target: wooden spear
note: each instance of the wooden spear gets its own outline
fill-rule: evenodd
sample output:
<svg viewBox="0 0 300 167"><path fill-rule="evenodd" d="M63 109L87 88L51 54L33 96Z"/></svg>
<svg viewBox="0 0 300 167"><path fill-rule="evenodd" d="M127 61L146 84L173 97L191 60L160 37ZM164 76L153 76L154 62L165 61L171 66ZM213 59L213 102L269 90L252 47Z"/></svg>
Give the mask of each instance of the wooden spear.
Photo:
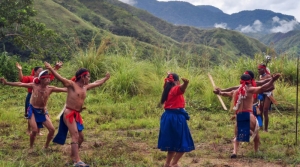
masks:
<svg viewBox="0 0 300 167"><path fill-rule="evenodd" d="M217 95L218 98L224 110L227 110L227 108L224 103L220 95ZM208 72L208 76L211 82L213 87L215 88L216 87L212 77Z"/></svg>

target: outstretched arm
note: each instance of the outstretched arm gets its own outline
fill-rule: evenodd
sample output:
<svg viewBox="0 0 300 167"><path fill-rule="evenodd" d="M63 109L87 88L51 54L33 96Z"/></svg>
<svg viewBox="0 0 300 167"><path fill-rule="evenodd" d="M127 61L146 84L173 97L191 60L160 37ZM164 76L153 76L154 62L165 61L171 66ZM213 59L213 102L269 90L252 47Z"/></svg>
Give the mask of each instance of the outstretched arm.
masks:
<svg viewBox="0 0 300 167"><path fill-rule="evenodd" d="M189 83L189 80L185 78L181 78L183 82L184 83L180 85L180 89L182 92L186 92L185 91Z"/></svg>
<svg viewBox="0 0 300 167"><path fill-rule="evenodd" d="M69 79L64 78L56 72L57 71L53 69L49 63L45 62L44 61L45 67L45 68L49 69L51 72L55 77L56 78L60 81L62 82L65 87L68 87L72 85L72 81L68 80Z"/></svg>
<svg viewBox="0 0 300 167"><path fill-rule="evenodd" d="M222 93L223 92L231 92L232 90L236 90L240 87L239 86L235 86L233 87L232 87L224 89L220 89Z"/></svg>
<svg viewBox="0 0 300 167"><path fill-rule="evenodd" d="M265 92L271 89L274 89L274 82L280 78L278 77L282 76L278 73L277 74L273 74L271 79L265 84L260 87L253 87L250 89L249 90L250 93L257 94Z"/></svg>
<svg viewBox="0 0 300 167"><path fill-rule="evenodd" d="M107 72L105 77L101 79L89 84L86 86L87 90L100 86L107 81L110 77L110 73Z"/></svg>
<svg viewBox="0 0 300 167"><path fill-rule="evenodd" d="M217 95L219 95L227 97L232 97L234 93L234 90L236 89L234 89L230 91L227 90L226 92L222 92L224 91L219 88L215 88L217 89L213 90L213 94L214 93Z"/></svg>
<svg viewBox="0 0 300 167"><path fill-rule="evenodd" d="M259 86L261 86L265 84L271 80L271 77L263 80L256 81L256 85Z"/></svg>
<svg viewBox="0 0 300 167"><path fill-rule="evenodd" d="M67 88L66 87L62 88L57 87L53 86L49 86L49 88L52 88L52 92L67 92Z"/></svg>
<svg viewBox="0 0 300 167"><path fill-rule="evenodd" d="M21 87L32 88L33 87L33 83L29 83L15 82L7 82L5 78L0 78L0 82L4 85L14 86Z"/></svg>
<svg viewBox="0 0 300 167"><path fill-rule="evenodd" d="M18 77L20 82L22 82L23 76L22 70L22 66L17 62L16 61L16 66L18 69Z"/></svg>

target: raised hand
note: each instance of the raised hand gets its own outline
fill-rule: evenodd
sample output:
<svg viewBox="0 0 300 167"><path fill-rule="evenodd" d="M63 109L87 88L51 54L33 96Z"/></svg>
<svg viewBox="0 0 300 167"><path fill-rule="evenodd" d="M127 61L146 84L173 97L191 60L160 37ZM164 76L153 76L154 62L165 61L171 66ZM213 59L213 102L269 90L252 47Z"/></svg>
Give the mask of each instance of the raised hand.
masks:
<svg viewBox="0 0 300 167"><path fill-rule="evenodd" d="M7 82L5 78L0 78L0 81L4 86Z"/></svg>
<svg viewBox="0 0 300 167"><path fill-rule="evenodd" d="M22 66L17 62L16 63L16 67L20 70L22 70Z"/></svg>
<svg viewBox="0 0 300 167"><path fill-rule="evenodd" d="M279 77L282 75L279 73L274 73L276 74L272 74L272 78L275 82L278 78L279 80Z"/></svg>
<svg viewBox="0 0 300 167"><path fill-rule="evenodd" d="M62 67L63 63L62 61L58 61L60 62L56 62L55 67L56 71L57 70Z"/></svg>
<svg viewBox="0 0 300 167"><path fill-rule="evenodd" d="M52 68L50 64L49 63L45 61L44 64L46 69L51 69Z"/></svg>
<svg viewBox="0 0 300 167"><path fill-rule="evenodd" d="M214 94L220 94L221 90L220 88L215 88L213 91Z"/></svg>
<svg viewBox="0 0 300 167"><path fill-rule="evenodd" d="M181 78L184 83L187 84L189 83L189 80L185 78Z"/></svg>
<svg viewBox="0 0 300 167"><path fill-rule="evenodd" d="M106 76L107 81L110 77L110 74L111 73L107 72L105 78Z"/></svg>

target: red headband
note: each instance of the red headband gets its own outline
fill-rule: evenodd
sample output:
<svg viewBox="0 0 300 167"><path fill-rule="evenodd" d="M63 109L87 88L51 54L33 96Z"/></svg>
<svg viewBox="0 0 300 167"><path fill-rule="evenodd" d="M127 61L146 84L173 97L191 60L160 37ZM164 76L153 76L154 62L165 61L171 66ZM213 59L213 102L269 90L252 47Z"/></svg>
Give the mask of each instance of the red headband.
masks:
<svg viewBox="0 0 300 167"><path fill-rule="evenodd" d="M40 76L40 79L45 78L51 78L51 74L50 76L49 74L47 75Z"/></svg>
<svg viewBox="0 0 300 167"><path fill-rule="evenodd" d="M265 70L263 71L267 74L270 74L266 67L267 66L262 65L258 65L258 68L263 69Z"/></svg>
<svg viewBox="0 0 300 167"><path fill-rule="evenodd" d="M51 75L42 75L44 76L40 76L38 79L38 77L34 78L33 82L37 84L41 83L40 82L40 79L47 78L51 78Z"/></svg>
<svg viewBox="0 0 300 167"><path fill-rule="evenodd" d="M251 81L251 83L253 87L257 87L256 82L254 78L252 78ZM257 98L257 94L253 94L253 98L256 99ZM252 76L247 72L249 71L247 71L243 74L247 74L251 76L250 77Z"/></svg>
<svg viewBox="0 0 300 167"><path fill-rule="evenodd" d="M241 95L241 98L245 98L246 94L246 90L245 85L251 83L251 80L246 80L248 81L242 80L240 80L240 82L241 86L239 87L235 96L234 107L235 110L239 109L238 108L238 104L237 104L240 99L240 97Z"/></svg>
<svg viewBox="0 0 300 167"><path fill-rule="evenodd" d="M170 73L168 77L164 79L164 84L163 88L165 88L167 82L173 83L174 81L173 75L171 74Z"/></svg>
<svg viewBox="0 0 300 167"><path fill-rule="evenodd" d="M77 77L75 76L70 79L75 82L77 79L78 78L85 75L89 74L89 71L86 71L84 72Z"/></svg>

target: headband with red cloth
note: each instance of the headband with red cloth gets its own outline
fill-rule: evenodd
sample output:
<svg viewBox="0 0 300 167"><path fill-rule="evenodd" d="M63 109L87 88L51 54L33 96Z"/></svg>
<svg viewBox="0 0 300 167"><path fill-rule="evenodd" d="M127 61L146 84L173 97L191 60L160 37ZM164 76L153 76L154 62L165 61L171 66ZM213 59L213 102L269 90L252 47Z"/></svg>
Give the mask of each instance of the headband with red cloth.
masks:
<svg viewBox="0 0 300 167"><path fill-rule="evenodd" d="M262 65L258 65L259 70L260 69L264 69L264 71L266 74L270 74L270 72L268 71L266 66Z"/></svg>
<svg viewBox="0 0 300 167"><path fill-rule="evenodd" d="M244 74L248 74L251 78L251 83L253 87L257 87L255 79L251 77L251 76L248 71L245 71ZM257 98L257 94L253 94L253 98L256 99Z"/></svg>
<svg viewBox="0 0 300 167"><path fill-rule="evenodd" d="M240 80L240 84L241 84L237 91L236 95L235 96L234 106L233 109L236 110L238 109L240 102L241 104L241 99L245 99L247 95L246 87L245 86L246 84L250 84L251 83L251 79L247 80Z"/></svg>
<svg viewBox="0 0 300 167"><path fill-rule="evenodd" d="M51 78L51 75L47 74L46 75L42 75L47 72L48 73L48 72L49 71L45 70L40 72L38 77L34 78L33 82L37 84L41 83L40 82L40 79L47 78Z"/></svg>
<svg viewBox="0 0 300 167"><path fill-rule="evenodd" d="M164 84L163 89L164 87L165 89L166 83L173 83L174 81L173 75L171 74L169 74L167 78L164 79Z"/></svg>
<svg viewBox="0 0 300 167"><path fill-rule="evenodd" d="M81 74L76 78L76 76L74 76L70 79L75 82L77 79L77 78L81 78L79 77L89 74L89 71L86 71Z"/></svg>

